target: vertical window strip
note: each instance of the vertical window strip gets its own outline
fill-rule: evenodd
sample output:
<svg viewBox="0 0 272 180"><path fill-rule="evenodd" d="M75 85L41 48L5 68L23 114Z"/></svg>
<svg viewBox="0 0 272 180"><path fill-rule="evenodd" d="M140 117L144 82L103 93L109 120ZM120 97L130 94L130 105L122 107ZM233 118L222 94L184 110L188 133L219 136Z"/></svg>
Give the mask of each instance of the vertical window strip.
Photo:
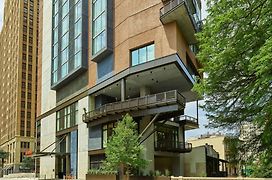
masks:
<svg viewBox="0 0 272 180"><path fill-rule="evenodd" d="M56 113L56 121L57 131L63 130L74 126L77 125L78 121L77 122L78 116L78 102L75 102L75 103L68 106L61 110Z"/></svg>
<svg viewBox="0 0 272 180"><path fill-rule="evenodd" d="M53 33L52 54L52 60L53 65L56 57L61 62L58 67L56 72L55 67L52 66L51 72L52 76L52 84L56 83L67 75L71 71L76 68L82 65L82 35L81 37L82 29L82 0L72 0L74 1L66 0L53 0ZM72 38L75 40L71 44L75 44L74 52L69 52L69 49L67 54L66 48L69 48L70 40ZM72 36L69 32L70 27L74 29L73 38L68 36ZM73 21L69 18L73 17L69 15L70 10L71 11L74 11ZM73 69L69 68L70 64L69 61L71 61ZM74 6L70 9L70 5L73 1ZM58 76L59 73L59 78Z"/></svg>
<svg viewBox="0 0 272 180"><path fill-rule="evenodd" d="M105 34L106 26L106 0L96 0L94 1L93 2L93 12L92 23L93 27L92 36L92 40L93 48L92 46L93 55L97 54L100 51L106 47L106 32Z"/></svg>

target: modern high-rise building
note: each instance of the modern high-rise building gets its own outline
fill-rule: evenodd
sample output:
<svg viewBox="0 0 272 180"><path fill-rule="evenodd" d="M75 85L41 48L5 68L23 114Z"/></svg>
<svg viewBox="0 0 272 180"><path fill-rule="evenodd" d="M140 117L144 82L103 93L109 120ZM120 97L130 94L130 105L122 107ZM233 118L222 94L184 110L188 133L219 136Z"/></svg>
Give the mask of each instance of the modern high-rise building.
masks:
<svg viewBox="0 0 272 180"><path fill-rule="evenodd" d="M97 168L105 157L105 149L107 141L118 121L128 112L138 124L138 132L143 134L142 143L145 148L144 156L150 162L144 173L156 170L164 171L166 169L170 170L174 175L184 175L184 153L190 152L192 148L191 144L185 142L185 130L198 128L198 118L186 116L184 110L187 102L197 101L197 94L191 91L197 77L202 77L198 70L201 66L195 56L197 49L197 42L195 34L201 27L201 0L89 0L45 0L43 4L43 16L42 57L39 66L40 85L37 93L42 95L37 108L41 110L37 118L37 140L39 148L35 156L40 158L40 176L44 178L61 178L66 175L84 179L88 169Z"/></svg>
<svg viewBox="0 0 272 180"><path fill-rule="evenodd" d="M20 164L25 154L34 151L35 141L35 133L36 101L37 89L36 85L37 63L37 40L38 42L37 33L39 26L38 13L39 15L39 0L6 0L4 6L4 20L2 29L0 35L0 40L1 44L0 49L0 109L0 148L10 153L5 165L5 172L16 172L20 171Z"/></svg>

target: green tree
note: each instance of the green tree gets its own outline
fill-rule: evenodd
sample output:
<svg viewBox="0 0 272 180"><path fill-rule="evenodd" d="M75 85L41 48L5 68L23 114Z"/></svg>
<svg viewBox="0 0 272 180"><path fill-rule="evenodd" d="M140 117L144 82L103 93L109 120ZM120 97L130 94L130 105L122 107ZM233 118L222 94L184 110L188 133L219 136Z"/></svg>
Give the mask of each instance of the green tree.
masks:
<svg viewBox="0 0 272 180"><path fill-rule="evenodd" d="M203 66L203 72L206 72L208 77L202 80L195 86L195 90L205 96L206 102L203 107L206 111L211 127L219 127L238 130L243 122L248 122L257 126L261 131L249 145L247 143L248 151L255 151L252 154L272 151L272 146L271 142L272 136L272 28L271 24L272 20L272 0L207 0L208 11L208 15L202 32L197 35L200 43L200 52L198 57Z"/></svg>
<svg viewBox="0 0 272 180"><path fill-rule="evenodd" d="M1 149L0 148L0 153L1 167L1 177L3 173L2 169L3 171L4 164L4 160L8 158L9 154L9 153L4 151Z"/></svg>
<svg viewBox="0 0 272 180"><path fill-rule="evenodd" d="M114 132L107 143L107 146L105 150L106 158L104 165L105 169L113 171L119 170L124 175L124 171L128 172L132 170L144 168L147 164L147 161L143 157L143 146L139 144L139 139L136 128L137 124L133 120L133 119L130 115L126 114L122 120L117 125L115 129L114 127Z"/></svg>
<svg viewBox="0 0 272 180"><path fill-rule="evenodd" d="M34 170L35 167L35 163L33 158L29 157L24 157L21 164L21 168L24 170Z"/></svg>
<svg viewBox="0 0 272 180"><path fill-rule="evenodd" d="M239 163L240 159L239 155L240 151L240 140L236 137L232 136L234 137L226 137L224 140L224 144L226 145L227 153L226 152L227 159L229 163L228 165L233 168L237 167Z"/></svg>
<svg viewBox="0 0 272 180"><path fill-rule="evenodd" d="M270 155L268 151L261 153L259 157L259 160L253 162L251 166L253 171L253 172L252 176L262 178L260 177L268 178L272 177L272 163L271 153Z"/></svg>

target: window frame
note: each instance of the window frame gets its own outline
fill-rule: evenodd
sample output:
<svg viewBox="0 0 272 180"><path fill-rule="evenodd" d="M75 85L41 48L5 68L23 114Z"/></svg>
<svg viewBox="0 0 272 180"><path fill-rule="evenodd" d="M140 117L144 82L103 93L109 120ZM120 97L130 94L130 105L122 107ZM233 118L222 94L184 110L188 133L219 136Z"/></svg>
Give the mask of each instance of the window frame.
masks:
<svg viewBox="0 0 272 180"><path fill-rule="evenodd" d="M151 42L147 44L145 44L141 46L134 48L130 50L130 66L132 67L152 61L156 59L156 46L154 41L152 42ZM145 53L145 60L142 62L140 62L140 50L144 50L142 49L146 50L144 51ZM149 47L153 47L153 58L149 59L149 55L148 50ZM137 52L135 53L137 53L137 58L138 56L137 63L135 64L133 64L133 53Z"/></svg>

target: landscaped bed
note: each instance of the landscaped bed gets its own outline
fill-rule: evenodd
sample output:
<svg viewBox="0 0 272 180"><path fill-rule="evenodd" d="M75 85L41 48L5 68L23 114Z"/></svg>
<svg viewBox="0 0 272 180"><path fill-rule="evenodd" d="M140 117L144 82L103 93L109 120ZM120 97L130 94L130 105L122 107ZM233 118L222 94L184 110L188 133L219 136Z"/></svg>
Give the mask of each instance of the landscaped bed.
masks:
<svg viewBox="0 0 272 180"><path fill-rule="evenodd" d="M168 180L172 179L170 177L162 176L124 176L124 180ZM86 180L118 180L118 176L114 175L99 175L87 174L86 176Z"/></svg>

